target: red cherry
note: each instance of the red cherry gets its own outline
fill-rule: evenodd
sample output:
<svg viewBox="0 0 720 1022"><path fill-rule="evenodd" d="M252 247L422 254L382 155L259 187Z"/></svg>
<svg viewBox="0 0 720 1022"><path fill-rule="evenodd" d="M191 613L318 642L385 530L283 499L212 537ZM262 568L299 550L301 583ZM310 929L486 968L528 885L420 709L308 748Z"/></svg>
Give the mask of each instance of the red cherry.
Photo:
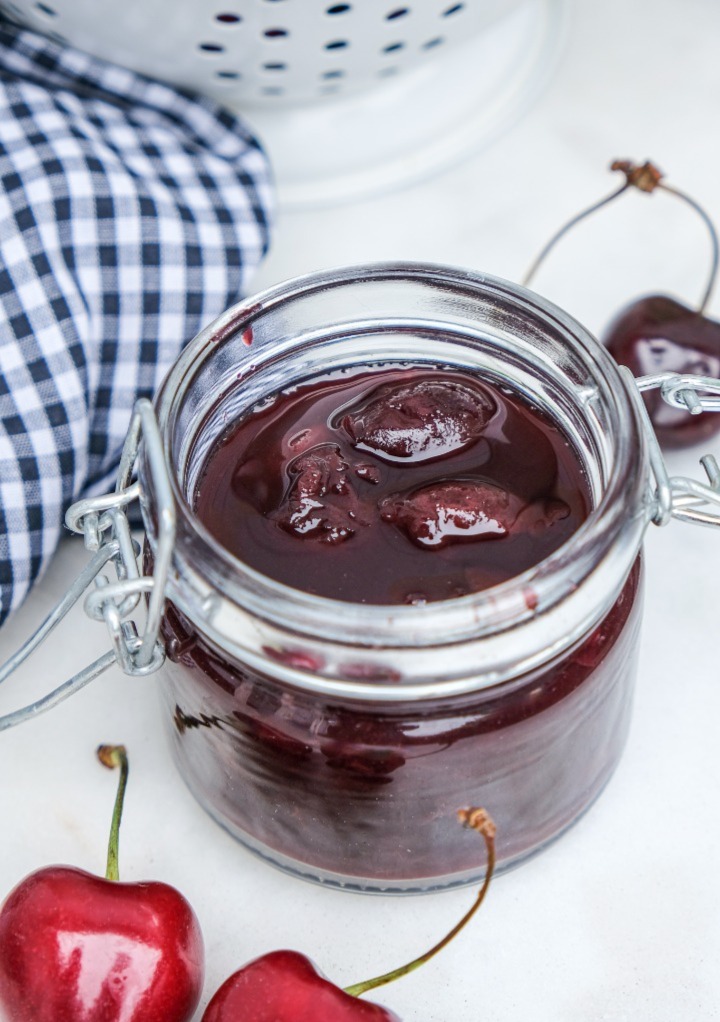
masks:
<svg viewBox="0 0 720 1022"><path fill-rule="evenodd" d="M163 883L116 883L70 867L53 866L31 873L9 895L0 914L0 1000L7 1022L188 1022L200 998L203 976L203 947L198 921L181 893Z"/></svg>
<svg viewBox="0 0 720 1022"><path fill-rule="evenodd" d="M121 768L109 842L106 879L71 867L53 866L38 870L24 879L9 895L0 911L0 1015L5 1022L189 1022L199 1000L204 976L203 942L198 922L188 902L177 890L163 883L119 883L117 860L119 830L128 773L127 754L122 746L100 746L97 756L105 766Z"/></svg>
<svg viewBox="0 0 720 1022"><path fill-rule="evenodd" d="M667 296L653 295L641 299L627 306L612 323L602 340L618 363L626 366L637 376L650 375L666 371L715 377L720 377L720 324ZM643 395L658 438L664 447L684 447L701 442L720 431L720 414L692 415L688 412L673 408L664 401L659 390L651 390Z"/></svg>
<svg viewBox="0 0 720 1022"><path fill-rule="evenodd" d="M309 959L297 952L282 950L267 954L253 961L232 975L215 994L203 1015L202 1022L400 1022L397 1015L378 1005L363 1001L346 993L319 974Z"/></svg>

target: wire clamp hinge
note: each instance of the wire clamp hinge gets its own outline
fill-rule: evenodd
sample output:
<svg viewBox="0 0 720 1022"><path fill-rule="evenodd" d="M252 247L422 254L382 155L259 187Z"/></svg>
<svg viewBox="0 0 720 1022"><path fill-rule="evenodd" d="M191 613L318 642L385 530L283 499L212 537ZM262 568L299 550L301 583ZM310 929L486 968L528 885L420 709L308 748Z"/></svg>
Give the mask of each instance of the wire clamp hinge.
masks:
<svg viewBox="0 0 720 1022"><path fill-rule="evenodd" d="M705 455L699 460L707 476L707 482L683 476L671 476L668 469L641 393L657 387L663 399L672 407L687 411L694 415L704 412L720 412L720 380L711 377L666 372L637 378L625 367L620 366L620 371L645 430L654 485L652 520L657 526L664 526L673 518L701 525L720 526L720 467L715 455Z"/></svg>

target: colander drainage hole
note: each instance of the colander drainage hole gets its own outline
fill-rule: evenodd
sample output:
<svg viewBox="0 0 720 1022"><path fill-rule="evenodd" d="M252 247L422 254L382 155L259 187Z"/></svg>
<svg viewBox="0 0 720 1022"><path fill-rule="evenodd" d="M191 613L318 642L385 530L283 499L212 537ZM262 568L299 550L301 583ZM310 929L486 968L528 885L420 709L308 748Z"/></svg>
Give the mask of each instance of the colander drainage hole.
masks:
<svg viewBox="0 0 720 1022"><path fill-rule="evenodd" d="M282 28L271 28L264 31L264 36L269 39L282 38L289 36L289 30Z"/></svg>
<svg viewBox="0 0 720 1022"><path fill-rule="evenodd" d="M198 44L198 49L204 52L211 53L221 53L225 51L225 47L219 44L207 42Z"/></svg>
<svg viewBox="0 0 720 1022"><path fill-rule="evenodd" d="M410 12L409 8L406 7L402 8L398 8L391 11L386 15L386 20L396 20L403 17L407 16Z"/></svg>
<svg viewBox="0 0 720 1022"><path fill-rule="evenodd" d="M58 12L53 8L46 4L42 2L37 2L35 6L37 10L49 17L57 17Z"/></svg>
<svg viewBox="0 0 720 1022"><path fill-rule="evenodd" d="M422 49L427 50L432 49L440 45L444 42L444 37L437 37L432 39L431 39L422 44Z"/></svg>
<svg viewBox="0 0 720 1022"><path fill-rule="evenodd" d="M455 14L459 12L464 9L464 3L457 3L444 11L442 16L447 17Z"/></svg>
<svg viewBox="0 0 720 1022"><path fill-rule="evenodd" d="M333 51L347 48L349 46L349 42L346 40L336 40L325 43L325 50Z"/></svg>
<svg viewBox="0 0 720 1022"><path fill-rule="evenodd" d="M242 20L241 16L231 13L220 13L215 16L216 21L223 24L236 24L241 22Z"/></svg>
<svg viewBox="0 0 720 1022"><path fill-rule="evenodd" d="M383 47L382 52L387 54L397 52L405 47L405 42L396 42Z"/></svg>
<svg viewBox="0 0 720 1022"><path fill-rule="evenodd" d="M350 4L346 4L336 4L326 9L326 13L329 15L337 15L349 12L352 8Z"/></svg>

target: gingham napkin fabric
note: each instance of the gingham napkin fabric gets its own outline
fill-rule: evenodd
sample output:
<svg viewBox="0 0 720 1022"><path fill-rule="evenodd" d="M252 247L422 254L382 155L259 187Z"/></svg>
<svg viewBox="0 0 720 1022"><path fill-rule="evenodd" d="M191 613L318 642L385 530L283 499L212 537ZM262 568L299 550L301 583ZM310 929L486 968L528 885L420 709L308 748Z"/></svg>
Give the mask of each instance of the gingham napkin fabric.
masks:
<svg viewBox="0 0 720 1022"><path fill-rule="evenodd" d="M267 245L271 191L267 158L241 122L211 101L180 92L27 31L0 17L0 564L0 622L19 603L52 554L61 535L64 510L76 498L110 489L132 409L138 396L152 396L184 343L241 296Z"/></svg>

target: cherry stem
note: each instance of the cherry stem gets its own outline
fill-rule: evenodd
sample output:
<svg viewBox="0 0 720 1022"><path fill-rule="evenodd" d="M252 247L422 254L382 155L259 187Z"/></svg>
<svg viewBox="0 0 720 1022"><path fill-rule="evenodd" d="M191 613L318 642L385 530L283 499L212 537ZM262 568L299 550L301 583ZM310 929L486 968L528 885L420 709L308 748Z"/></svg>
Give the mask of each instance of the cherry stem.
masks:
<svg viewBox="0 0 720 1022"><path fill-rule="evenodd" d="M119 881L119 866L118 859L119 835L129 770L127 753L124 746L100 745L97 750L97 756L100 762L109 769L120 768L120 773L116 797L113 812L107 854L106 879L112 881Z"/></svg>
<svg viewBox="0 0 720 1022"><path fill-rule="evenodd" d="M479 909L483 902L491 881L495 866L495 825L488 813L483 808L472 808L458 811L458 818L463 825L480 833L484 839L487 852L487 863L484 881L473 905L447 935L421 956L398 968L369 980L346 987L345 992L353 996L357 996L389 983L415 970L432 958L451 942L454 938L466 925Z"/></svg>
<svg viewBox="0 0 720 1022"><path fill-rule="evenodd" d="M549 240L531 265L521 282L525 286L529 286L530 282L555 246L568 232L589 216L612 202L632 186L627 181L611 193L574 216L559 229Z"/></svg>
<svg viewBox="0 0 720 1022"><path fill-rule="evenodd" d="M711 267L707 284L697 311L701 315L705 312L716 281L720 256L718 237L714 224L704 209L690 196L674 187L661 182L657 186L664 191L682 200L698 214L705 224L710 236L712 251Z"/></svg>
<svg viewBox="0 0 720 1022"><path fill-rule="evenodd" d="M717 232L713 223L709 216L697 202L685 193L676 188L665 183L662 174L655 165L648 161L642 164L636 164L628 160L614 160L610 166L611 170L621 172L625 177L625 181L619 188L573 217L554 234L541 251L527 272L521 283L527 287L546 258L565 234L587 217L613 201L631 188L650 194L659 189L680 199L692 208L702 219L710 235L712 251L711 266L708 281L698 309L698 314L703 314L707 306L717 278L720 255Z"/></svg>

